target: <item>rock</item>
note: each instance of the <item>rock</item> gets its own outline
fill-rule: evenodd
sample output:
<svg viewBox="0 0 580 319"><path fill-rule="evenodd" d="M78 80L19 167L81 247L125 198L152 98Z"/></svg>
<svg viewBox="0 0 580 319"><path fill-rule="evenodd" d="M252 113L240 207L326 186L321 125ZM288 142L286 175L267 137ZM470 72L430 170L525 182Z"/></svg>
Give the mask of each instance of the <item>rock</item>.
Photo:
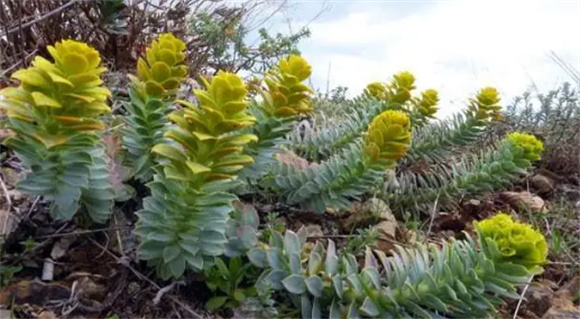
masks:
<svg viewBox="0 0 580 319"><path fill-rule="evenodd" d="M571 201L580 201L580 188L577 188L579 187L573 185L563 184L558 187L560 192L562 192L564 197L565 197Z"/></svg>
<svg viewBox="0 0 580 319"><path fill-rule="evenodd" d="M372 216L382 220L392 220L396 222L396 220L389 207L385 202L377 198L371 198L364 203L362 208L364 212L365 212Z"/></svg>
<svg viewBox="0 0 580 319"><path fill-rule="evenodd" d="M540 283L535 283L529 286L525 296L527 300L526 299L525 305L528 310L540 316L546 312L550 308L554 292L552 288L553 283L549 282L542 282Z"/></svg>
<svg viewBox="0 0 580 319"><path fill-rule="evenodd" d="M544 194L552 192L554 189L554 181L550 178L544 175L540 174L536 174L530 179L531 183L539 192L540 193Z"/></svg>
<svg viewBox="0 0 580 319"><path fill-rule="evenodd" d="M107 291L105 286L94 281L88 276L85 276L77 279L77 294L81 297L93 300L103 301L106 295Z"/></svg>
<svg viewBox="0 0 580 319"><path fill-rule="evenodd" d="M305 231L308 237L320 237L324 236L324 234L320 225L314 224L310 224L305 226Z"/></svg>
<svg viewBox="0 0 580 319"><path fill-rule="evenodd" d="M416 231L410 229L406 231L405 235L405 239L406 243L411 244L418 242L418 235Z"/></svg>
<svg viewBox="0 0 580 319"><path fill-rule="evenodd" d="M283 151L281 152L280 152L275 155L276 159L286 164L302 170L303 170L309 167L315 167L320 165L316 163L312 163L302 158L293 152L289 151Z"/></svg>
<svg viewBox="0 0 580 319"><path fill-rule="evenodd" d="M546 213L547 211L546 205L543 199L538 196L536 196L529 192L517 192L507 191L500 194L500 195L503 200L511 206L516 209L530 209L534 213Z"/></svg>
<svg viewBox="0 0 580 319"><path fill-rule="evenodd" d="M347 232L351 232L353 228L360 227L360 225L367 225L371 223L379 223L383 221L396 221L390 209L386 203L379 199L375 198L372 198L363 203L356 202L351 205L350 213L342 228Z"/></svg>
<svg viewBox="0 0 580 319"><path fill-rule="evenodd" d="M27 199L30 197L16 189L12 189L7 191L12 201L13 205L19 205Z"/></svg>
<svg viewBox="0 0 580 319"><path fill-rule="evenodd" d="M396 232L398 224L396 219L392 212L386 203L379 199L373 198L364 203L363 207L366 207L373 216L377 216L379 218L380 222L372 227L379 231L380 237L378 243L378 248L384 251L389 250L393 248L393 241L396 237Z"/></svg>
<svg viewBox="0 0 580 319"><path fill-rule="evenodd" d="M561 288L555 293L551 303L551 307L544 315L542 319L580 319L580 307L574 304L574 299L580 290L580 276L576 276L568 283Z"/></svg>
<svg viewBox="0 0 580 319"><path fill-rule="evenodd" d="M478 206L481 205L481 201L476 199L470 199L467 204L470 205L474 206Z"/></svg>

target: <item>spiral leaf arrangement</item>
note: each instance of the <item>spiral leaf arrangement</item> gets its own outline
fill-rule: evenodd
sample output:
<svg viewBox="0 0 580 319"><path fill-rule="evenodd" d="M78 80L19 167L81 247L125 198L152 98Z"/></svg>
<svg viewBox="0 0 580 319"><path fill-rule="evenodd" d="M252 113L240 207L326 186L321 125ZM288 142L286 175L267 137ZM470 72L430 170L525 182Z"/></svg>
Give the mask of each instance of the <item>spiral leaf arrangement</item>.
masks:
<svg viewBox="0 0 580 319"><path fill-rule="evenodd" d="M311 74L311 67L304 58L296 55L292 55L279 61L277 65L269 71L264 80L266 89L254 83L250 84L251 88L260 94L263 100L261 103L255 103L249 111L258 119L257 124L248 131L258 136L260 142L251 144L246 149L246 153L254 158L255 163L245 168L240 174L240 179L254 181L261 179L275 161L274 157L281 145L285 143L285 138L292 129L296 117L310 113L313 109L311 100L312 90L303 83Z"/></svg>
<svg viewBox="0 0 580 319"><path fill-rule="evenodd" d="M328 207L339 208L348 208L352 200L356 200L363 194L380 183L385 169L392 168L398 159L402 158L406 153L411 137L411 129L409 117L404 111L387 110L375 118L369 126L363 141L359 140L351 144L340 153L332 157L318 166L311 166L305 169L300 169L280 162L272 166L271 172L262 180L262 185L279 193L281 198L288 203L300 205L301 207L321 213L325 212Z"/></svg>
<svg viewBox="0 0 580 319"><path fill-rule="evenodd" d="M183 101L185 107L172 113L169 118L175 125L169 129L165 136L167 140L154 146L152 151L160 158L161 167L157 171L152 182L148 184L152 196L145 198L142 210L138 212L139 221L135 230L143 242L140 248L140 257L156 267L159 276L164 279L180 277L188 269L199 272L213 263L214 257L224 254L228 241L226 234L231 204L235 197L227 192L232 186L231 182L237 172L254 161L250 156L243 154L244 146L250 142L257 142L257 136L250 134L246 134L240 131L255 122L255 118L247 114L246 109L249 104L246 100L247 90L241 79L235 74L220 72L208 82L204 82L206 89L193 91L199 102L199 106Z"/></svg>
<svg viewBox="0 0 580 319"><path fill-rule="evenodd" d="M0 93L5 98L0 101L0 106L8 116L7 126L17 134L5 141L5 145L13 149L30 173L18 186L23 191L29 194L41 195L52 202L50 210L51 216L56 219L71 219L83 203L92 219L98 222L106 221L110 213L114 198L104 156L104 152L97 132L103 130L104 124L98 117L111 111L105 102L110 95L109 90L101 86L100 74L106 70L99 66L101 60L98 52L87 44L71 40L65 40L47 48L55 62L36 56L31 67L15 72L12 77L20 81L20 86L13 88L5 88Z"/></svg>
<svg viewBox="0 0 580 319"><path fill-rule="evenodd" d="M334 243L329 239L326 249L319 241L315 245L306 242L306 235L303 229L297 233L288 230L284 236L276 232L267 244L260 245L248 252L248 257L253 264L265 270L256 285L261 290L271 289L285 293L301 311L302 318L358 318L362 317L383 318L419 317L423 318L478 317L493 314L503 302L500 297L517 299L516 285L527 282L534 273L528 266L544 263L546 253L544 236L525 225L508 220L511 224L504 225L499 221L507 218L502 214L479 223L477 242L468 235L466 240L451 240L438 247L434 245L420 245L416 248L397 247L393 256L387 257L384 252L367 249L362 269L354 256L348 254L339 257ZM484 247L480 252L478 246Z"/></svg>
<svg viewBox="0 0 580 319"><path fill-rule="evenodd" d="M153 146L161 142L168 125L167 115L170 110L170 105L175 101L175 94L187 74L187 67L184 63L186 45L172 34L166 33L160 35L146 50L146 57L138 59L137 68L137 76L130 75L131 83L129 90L130 103L126 105L129 114L125 119L126 126L123 132L123 145L128 152L127 161L132 168L136 177L143 182L149 181L153 175L154 155L152 151Z"/></svg>

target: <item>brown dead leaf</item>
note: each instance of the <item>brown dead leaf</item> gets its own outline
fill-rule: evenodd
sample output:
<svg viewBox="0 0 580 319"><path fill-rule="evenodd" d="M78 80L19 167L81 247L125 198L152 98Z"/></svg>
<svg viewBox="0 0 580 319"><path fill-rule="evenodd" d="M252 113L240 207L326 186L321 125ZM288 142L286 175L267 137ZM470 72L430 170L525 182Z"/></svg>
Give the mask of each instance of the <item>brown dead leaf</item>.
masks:
<svg viewBox="0 0 580 319"><path fill-rule="evenodd" d="M508 191L500 193L500 197L514 209L530 209L534 213L546 213L547 209L546 205L543 199L529 192L517 192Z"/></svg>

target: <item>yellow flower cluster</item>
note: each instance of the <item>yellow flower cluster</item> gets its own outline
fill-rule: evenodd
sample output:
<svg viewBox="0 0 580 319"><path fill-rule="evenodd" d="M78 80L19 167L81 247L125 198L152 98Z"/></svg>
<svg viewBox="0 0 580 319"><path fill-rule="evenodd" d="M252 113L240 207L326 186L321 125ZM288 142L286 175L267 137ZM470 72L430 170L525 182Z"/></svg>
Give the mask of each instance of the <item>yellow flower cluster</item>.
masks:
<svg viewBox="0 0 580 319"><path fill-rule="evenodd" d="M411 138L411 124L408 116L404 111L387 110L374 118L369 127L364 143L364 153L374 162L382 162L391 163L401 158L406 154Z"/></svg>
<svg viewBox="0 0 580 319"><path fill-rule="evenodd" d="M487 87L480 90L477 94L475 99L471 99L468 109L472 114L475 118L486 120L484 119L496 119L500 118L499 110L500 112L501 106L499 105L500 99L498 91L494 88L490 87Z"/></svg>
<svg viewBox="0 0 580 319"><path fill-rule="evenodd" d="M429 118L433 118L438 109L437 105L439 101L438 92L432 89L428 89L422 93L422 98L416 101L416 107L418 112L424 117Z"/></svg>
<svg viewBox="0 0 580 319"><path fill-rule="evenodd" d="M167 137L182 145L182 149L168 144L159 144L152 148L154 152L170 160L172 165L165 165L165 172L167 177L180 180L204 182L221 179L227 179L246 165L253 162L252 157L243 154L243 145L253 141L257 141L257 136L250 134L236 134L235 132L255 122L255 118L247 114L246 110L249 104L246 98L248 92L244 83L240 77L235 74L224 72L220 72L209 82L202 80L207 90L193 90L200 103L199 107L184 101L178 101L187 107L170 114L169 119L178 125L166 133Z"/></svg>
<svg viewBox="0 0 580 319"><path fill-rule="evenodd" d="M29 68L18 70L11 77L21 81L20 86L15 88L5 88L0 93L4 98L0 106L7 114L9 118L36 124L37 131L33 136L49 147L67 140L65 131L87 131L103 129L104 125L97 117L111 111L106 102L111 92L101 85L100 74L104 72L105 68L99 67L101 60L98 51L84 43L71 40L64 40L46 48L54 60L54 63L42 57L36 57Z"/></svg>
<svg viewBox="0 0 580 319"><path fill-rule="evenodd" d="M515 132L507 135L507 140L510 141L524 152L524 158L530 161L536 161L541 159L541 154L544 149L543 143L534 136L526 133Z"/></svg>
<svg viewBox="0 0 580 319"><path fill-rule="evenodd" d="M411 91L415 89L414 82L415 84L415 77L409 72L402 72L393 76L393 80L388 85L387 83L375 82L369 84L364 91L367 96L374 97L381 101L398 103L399 104L403 104L411 99Z"/></svg>
<svg viewBox="0 0 580 319"><path fill-rule="evenodd" d="M264 79L269 91L259 90L264 100L264 108L267 113L277 117L285 117L310 113L312 109L311 99L312 91L309 87L302 83L311 75L311 67L305 59L296 55L292 55L284 59L280 60L277 67L270 71L270 75Z"/></svg>
<svg viewBox="0 0 580 319"><path fill-rule="evenodd" d="M478 233L485 239L490 238L496 246L502 260L508 261L528 267L540 266L546 262L548 251L547 243L544 236L538 231L533 229L530 225L514 221L510 215L500 212L494 216L479 222L475 223Z"/></svg>
<svg viewBox="0 0 580 319"><path fill-rule="evenodd" d="M160 35L157 40L153 41L150 46L146 49L146 59L139 58L137 65L137 79L132 80L142 82L147 95L156 97L170 95L174 94L185 77L187 73L187 67L184 62L186 56L184 52L186 46L184 42L169 33L165 33Z"/></svg>

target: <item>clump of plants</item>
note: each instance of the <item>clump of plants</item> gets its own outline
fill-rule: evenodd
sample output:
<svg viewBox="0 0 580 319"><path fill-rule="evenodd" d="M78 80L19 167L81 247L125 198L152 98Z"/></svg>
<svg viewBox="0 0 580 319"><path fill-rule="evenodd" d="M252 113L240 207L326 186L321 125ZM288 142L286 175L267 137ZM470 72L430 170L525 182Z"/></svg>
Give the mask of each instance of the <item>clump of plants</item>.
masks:
<svg viewBox="0 0 580 319"><path fill-rule="evenodd" d="M548 251L543 234L503 213L475 224L475 235L466 234L464 240L449 240L438 245L421 244L388 252L366 248L363 260L358 261L355 252L338 253L334 241L311 243L305 230L280 232L280 227L260 228L260 216L251 206L242 204L236 194L262 195L304 211L323 213L332 210L347 213L353 202L375 196L383 199L397 214L412 208L422 214L429 203L451 201L458 195L477 196L480 192L505 187L542 157L543 144L533 135L513 131L487 150L456 159L453 154L481 136L481 132L501 115L497 89L484 88L470 101L464 113L449 121L434 122L439 100L437 91L429 89L414 97L415 77L407 72L397 73L389 83L372 83L351 105L355 109L331 130L319 129L297 139L294 130L296 123L315 109L310 88L304 83L312 72L307 60L294 54L282 59L259 80L248 83L234 73L219 71L210 79L200 78L202 88L193 90L195 101L175 100L175 92L187 75L183 41L170 34L162 34L148 46L129 87L130 99L121 132L128 161L124 163L149 191L136 214L138 219L134 232L139 240L138 257L154 269L162 280L178 279L193 274L203 275L213 295L206 304L209 310L237 307L251 297L271 306L273 301L282 300L290 316L344 318L371 317L478 317L493 314L505 298L518 298L515 287L541 272ZM32 67L14 73L21 86L2 90L0 106L9 115L5 125L16 133L6 142L30 172L19 187L26 192L43 196L52 203L49 212L54 219L67 219L84 210L97 222L106 222L115 200L100 134L107 126L99 117L108 112L109 91L101 86L99 53L84 43L66 40L48 48L55 62L36 57ZM292 151L307 166L280 160L280 153ZM405 170L419 161L431 167L428 172ZM250 90L261 98L250 97Z"/></svg>

